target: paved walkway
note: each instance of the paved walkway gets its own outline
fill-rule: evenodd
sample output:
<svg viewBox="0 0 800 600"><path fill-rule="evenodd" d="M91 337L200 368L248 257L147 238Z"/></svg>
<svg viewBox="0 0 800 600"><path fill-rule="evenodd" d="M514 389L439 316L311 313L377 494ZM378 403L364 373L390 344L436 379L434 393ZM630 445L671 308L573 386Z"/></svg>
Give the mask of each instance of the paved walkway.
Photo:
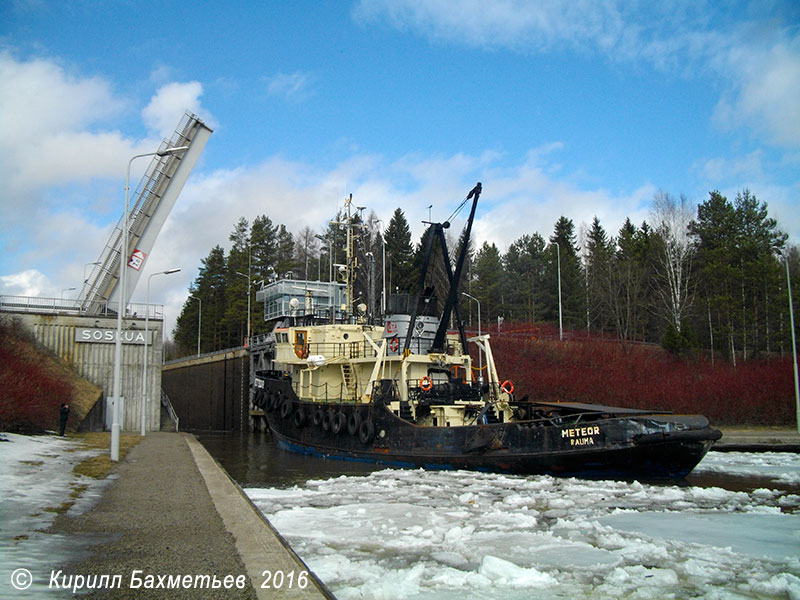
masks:
<svg viewBox="0 0 800 600"><path fill-rule="evenodd" d="M769 451L800 452L800 436L796 428L760 427L720 427L724 437L715 443L713 449L723 451Z"/></svg>
<svg viewBox="0 0 800 600"><path fill-rule="evenodd" d="M117 476L96 506L85 513L72 518L60 517L54 525L54 530L76 535L78 541L104 536L105 541L90 548L91 557L64 570L64 575L121 575L121 589L96 590L83 597L114 598L146 597L179 598L273 598L290 599L333 598L235 484L191 435L174 433L151 433L133 449L114 471ZM176 587L174 578L171 589L144 589L151 574L150 584L167 583L169 576L181 576L181 585ZM202 575L216 576L216 581L232 584L211 590ZM277 582L274 575L281 572L282 588L263 587ZM142 586L135 590L137 581L131 577L136 570ZM265 571L272 573L272 581L267 581Z"/></svg>

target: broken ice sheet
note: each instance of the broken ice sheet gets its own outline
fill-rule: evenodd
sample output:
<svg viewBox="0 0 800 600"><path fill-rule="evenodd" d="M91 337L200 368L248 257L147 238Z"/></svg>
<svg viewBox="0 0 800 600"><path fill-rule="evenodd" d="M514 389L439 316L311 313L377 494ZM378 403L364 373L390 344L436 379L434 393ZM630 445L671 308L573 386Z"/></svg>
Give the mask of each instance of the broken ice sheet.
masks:
<svg viewBox="0 0 800 600"><path fill-rule="evenodd" d="M460 471L384 470L364 476L344 476L326 480L313 480L292 489L247 489L248 495L339 598L406 598L410 599L469 598L633 597L652 598L696 596L737 597L757 594L766 597L800 597L800 497L791 492L761 488L747 492L720 488L555 478L546 476L517 477ZM763 456L747 455L736 458L738 468L765 467Z"/></svg>

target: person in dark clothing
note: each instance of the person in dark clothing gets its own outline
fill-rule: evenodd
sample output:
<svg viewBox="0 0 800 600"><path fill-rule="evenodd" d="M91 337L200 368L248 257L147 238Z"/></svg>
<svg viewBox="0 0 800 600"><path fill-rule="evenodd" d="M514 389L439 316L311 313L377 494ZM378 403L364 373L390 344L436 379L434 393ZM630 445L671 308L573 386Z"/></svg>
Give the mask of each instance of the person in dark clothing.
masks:
<svg viewBox="0 0 800 600"><path fill-rule="evenodd" d="M59 436L65 436L65 430L70 410L68 403L65 402L60 405L60 425Z"/></svg>

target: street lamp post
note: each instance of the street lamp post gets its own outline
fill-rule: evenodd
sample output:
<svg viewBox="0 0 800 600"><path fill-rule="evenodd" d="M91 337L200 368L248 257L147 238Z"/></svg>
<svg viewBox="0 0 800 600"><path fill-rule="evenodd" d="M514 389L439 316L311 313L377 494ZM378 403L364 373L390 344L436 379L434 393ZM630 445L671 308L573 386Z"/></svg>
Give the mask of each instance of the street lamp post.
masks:
<svg viewBox="0 0 800 600"><path fill-rule="evenodd" d="M60 297L60 298L63 302L63 298L64 292L68 291L72 291L76 290L76 287L68 287L70 288L66 288L62 289Z"/></svg>
<svg viewBox="0 0 800 600"><path fill-rule="evenodd" d="M315 233L315 237L321 241L325 241L329 241L329 282L332 281L332 234L328 240L323 236ZM319 274L319 268L318 270L318 276L321 281L321 277Z"/></svg>
<svg viewBox="0 0 800 600"><path fill-rule="evenodd" d="M129 187L131 164L135 159L147 156L164 156L188 149L188 146L181 146L133 156L127 163L126 178L119 261L119 278L118 283L120 292L117 310L117 321L114 360L113 385L113 416L111 434L111 440L110 459L115 462L119 460L119 441L120 429L119 418L121 366L121 352L122 314L125 309L126 301L125 278L125 271L128 255L128 238L127 234L128 222Z"/></svg>
<svg viewBox="0 0 800 600"><path fill-rule="evenodd" d="M194 296L189 296L199 302L198 326L197 347L197 356L201 355L200 354L200 338L202 318L202 301L200 297Z"/></svg>
<svg viewBox="0 0 800 600"><path fill-rule="evenodd" d="M143 367L142 388L141 411L141 436L146 436L146 404L148 400L147 387L148 353L148 341L149 319L150 305L149 307L150 289L151 278L158 275L166 275L179 272L181 268L174 268L161 272L154 273L148 276L146 291L145 325L144 334L144 350Z"/></svg>
<svg viewBox="0 0 800 600"><path fill-rule="evenodd" d="M561 281L560 256L560 245L555 241L551 241L550 243L555 245L557 249L557 265L558 287L558 296L559 318L559 339L563 340L562 306Z"/></svg>
<svg viewBox="0 0 800 600"><path fill-rule="evenodd" d="M245 277L247 280L247 295L248 293L247 302L247 330L245 347L249 347L250 332L251 318L250 316L251 312L251 278L249 272L246 274L237 271L236 274Z"/></svg>
<svg viewBox="0 0 800 600"><path fill-rule="evenodd" d="M481 335L481 316L480 301L476 298L465 292L462 292L463 295L469 298L477 303L478 311L478 337L482 336ZM479 363L479 382L481 385L483 381L482 366L482 352L480 344L478 345Z"/></svg>
<svg viewBox="0 0 800 600"><path fill-rule="evenodd" d="M98 266L102 263L96 261L95 262L85 263L83 273L83 282L84 284L88 282L88 279L86 274L87 268L87 267L91 265Z"/></svg>
<svg viewBox="0 0 800 600"><path fill-rule="evenodd" d="M385 245L385 235L384 224L382 220L377 220L377 222L381 224L382 257L382 281L381 314L385 316L386 312L386 265L385 260L386 256Z"/></svg>
<svg viewBox="0 0 800 600"><path fill-rule="evenodd" d="M792 295L788 256L784 256L786 271L788 294L791 333L793 356L793 367L796 407L796 426L800 434L800 382L798 376L797 351Z"/></svg>

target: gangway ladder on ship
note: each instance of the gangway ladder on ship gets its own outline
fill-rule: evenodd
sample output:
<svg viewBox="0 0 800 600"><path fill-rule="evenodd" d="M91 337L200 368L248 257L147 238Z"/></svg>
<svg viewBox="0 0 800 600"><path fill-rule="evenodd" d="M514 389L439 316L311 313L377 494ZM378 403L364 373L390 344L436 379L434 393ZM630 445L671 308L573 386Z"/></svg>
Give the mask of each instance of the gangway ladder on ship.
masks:
<svg viewBox="0 0 800 600"><path fill-rule="evenodd" d="M143 266L164 223L211 133L210 129L194 114L186 112L172 137L162 142L159 152L188 145L186 152L154 156L132 197L128 221L128 247L125 252L121 252L124 215L119 220L99 258L93 265L92 272L83 285L78 301L81 312L91 315L102 313L109 304L113 305L112 310L116 311L121 299L123 307L129 302L137 283ZM121 292L118 286L120 259L123 254L128 262L125 297L120 299Z"/></svg>
<svg viewBox="0 0 800 600"><path fill-rule="evenodd" d="M341 368L343 384L343 399L348 400L356 398L356 388L355 375L352 370L350 364L346 363L342 363Z"/></svg>

